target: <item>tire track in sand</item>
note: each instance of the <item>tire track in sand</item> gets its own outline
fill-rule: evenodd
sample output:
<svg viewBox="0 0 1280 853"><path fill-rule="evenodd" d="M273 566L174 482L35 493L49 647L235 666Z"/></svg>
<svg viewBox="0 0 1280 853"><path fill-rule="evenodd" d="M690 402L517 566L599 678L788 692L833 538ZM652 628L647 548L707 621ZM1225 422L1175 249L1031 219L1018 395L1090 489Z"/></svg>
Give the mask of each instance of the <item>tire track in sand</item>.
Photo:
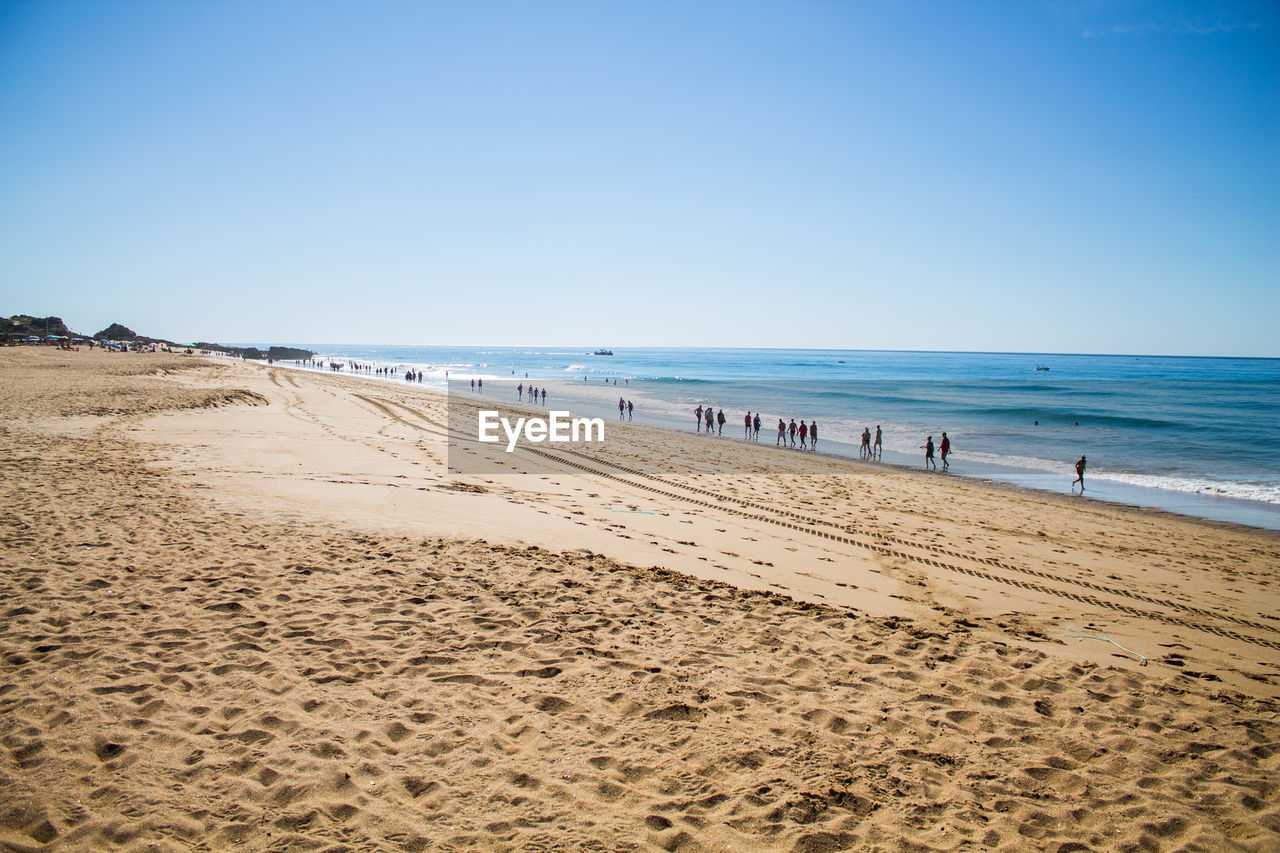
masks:
<svg viewBox="0 0 1280 853"><path fill-rule="evenodd" d="M832 523L785 510L776 510L748 500L731 499L708 490L684 485L615 463L603 461L577 451L560 449L554 452L522 445L521 449L544 459L661 496L773 525L924 565L1120 612L1136 617L1200 631L1251 644L1280 650L1280 642L1246 635L1231 629L1174 615L1145 610L1085 593L1058 589L1035 581L1012 578L889 547L896 545L982 564L1060 583L1154 604L1198 616L1218 619L1273 633L1275 628L1228 614L1222 614L1126 590L1060 576L993 559L973 557L936 546ZM403 403L384 400L443 432L436 434L475 442L470 437L455 434L423 413ZM713 498L715 502L671 491L604 471L599 467L613 467L646 481L652 481ZM397 415L385 406L357 394L397 421L422 431L430 431ZM725 503L730 501L775 513L783 518L757 514ZM834 528L841 533L817 529L819 525ZM853 534L872 541L858 541ZM576 459L590 460L590 466Z"/></svg>

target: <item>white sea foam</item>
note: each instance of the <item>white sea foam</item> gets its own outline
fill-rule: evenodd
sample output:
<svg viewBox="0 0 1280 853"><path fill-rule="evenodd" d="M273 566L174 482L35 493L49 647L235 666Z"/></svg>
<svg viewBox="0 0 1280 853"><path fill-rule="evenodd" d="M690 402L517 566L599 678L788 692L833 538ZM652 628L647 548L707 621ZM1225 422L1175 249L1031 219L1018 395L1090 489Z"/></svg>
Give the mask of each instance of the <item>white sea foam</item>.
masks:
<svg viewBox="0 0 1280 853"><path fill-rule="evenodd" d="M1179 492L1238 499L1280 505L1280 485L1213 481L1202 479L1171 477L1101 470L1094 475L1099 479Z"/></svg>
<svg viewBox="0 0 1280 853"><path fill-rule="evenodd" d="M1087 469L1086 478L1177 492L1232 498L1280 505L1280 484L1230 482L1201 478L1146 474L1115 470L1091 466ZM1069 478L1074 478L1073 463L1027 456L1004 455L967 451L954 459L971 460L976 462L1030 470L1057 473Z"/></svg>

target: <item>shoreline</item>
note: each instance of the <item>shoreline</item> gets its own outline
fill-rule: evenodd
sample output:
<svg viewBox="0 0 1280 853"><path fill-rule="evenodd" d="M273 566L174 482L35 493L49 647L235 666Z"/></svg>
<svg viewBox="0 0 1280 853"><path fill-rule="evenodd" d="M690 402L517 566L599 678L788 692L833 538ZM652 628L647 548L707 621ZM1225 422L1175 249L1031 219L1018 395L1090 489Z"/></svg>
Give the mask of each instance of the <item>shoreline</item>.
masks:
<svg viewBox="0 0 1280 853"><path fill-rule="evenodd" d="M1226 519L1201 516L1162 507L1153 503L1128 502L1117 498L1096 498L1091 494L1085 498L1121 512L1161 515L1173 520L1207 525L1247 533L1273 536L1280 539L1280 527L1254 525ZM939 472L936 476L949 477L980 484L997 491L1005 491L1013 495L1034 496L1041 499L1060 500L1065 507L1081 504L1081 496L1023 484L1011 479L1000 479L978 473ZM812 452L806 451L806 455L821 459L825 458L837 463L853 463L865 466L867 471L888 470L922 476L936 475L919 466L901 462L866 462L846 453ZM635 428L657 430L684 437L691 436L688 432L672 426L629 423ZM771 451L800 452L735 438L731 440L743 446L762 448ZM1206 499L1247 504L1255 503L1237 499L1200 496ZM1145 491L1162 491L1155 489L1145 489ZM846 444L852 451L857 449Z"/></svg>
<svg viewBox="0 0 1280 853"><path fill-rule="evenodd" d="M800 455L746 453L729 442L690 442L656 428L619 427L604 452L493 452L475 442L462 449L498 473L448 474L447 411L442 394L214 359L0 353L4 621L0 629L0 803L0 846L22 849L365 846L382 849L749 849L766 851L932 849L1265 849L1278 843L1274 743L1280 742L1280 599L1274 576L1280 542L1268 533L905 470Z"/></svg>
<svg viewBox="0 0 1280 853"><path fill-rule="evenodd" d="M806 458L825 459L837 464L853 463L866 472L881 470L895 471L914 475L948 477L981 484L995 490L1053 500L1060 500L1064 506L1077 505L1087 500L1121 511L1164 515L1171 519L1272 536L1280 538L1280 509L1276 510L1275 526L1246 523L1229 519L1198 515L1160 505L1160 497L1150 502L1128 501L1120 497L1096 497L1092 494L1084 496L1024 484L1018 480L1028 475L1045 476L1042 472L1009 468L1018 472L1006 479L982 473L948 471L931 472L921 466L898 461L870 461L857 459L855 445L821 439L827 444L847 448L847 452L809 451L770 445L763 441L755 442L725 435L712 437L718 441L727 441L736 446L766 452L802 453ZM706 437L667 423L639 423L633 421L624 423L630 429L653 430L675 438L703 441ZM1190 495L1194 498L1237 505L1246 512L1253 509L1255 504L1267 508L1273 505L1232 498L1202 495ZM545 409L534 409L525 404L495 403L510 410L535 414ZM1136 486L1125 486L1126 489L1163 494L1165 490ZM1177 504L1184 493L1173 493L1166 501ZM447 394L437 388L417 389L442 396ZM469 394L463 394L470 401L479 402L485 398ZM624 424L605 418L606 428ZM1261 514L1270 515L1269 509L1261 509ZM983 468L997 467L978 463Z"/></svg>
<svg viewBox="0 0 1280 853"><path fill-rule="evenodd" d="M1204 481L1198 489L1153 486L1129 481L1134 477L1156 477L1103 470L1090 477L1089 498L1122 505L1139 505L1194 518L1238 524L1259 529L1280 531L1280 504L1230 495L1214 494L1203 489L1232 488L1232 482L1193 477L1196 482ZM953 466L959 465L961 470L949 472L956 475L1014 484L1052 494L1057 493L1055 474L1039 467L1028 467L1012 462L970 459L962 449L953 455ZM587 385L564 379L529 380L529 382L547 383L567 394L570 401L582 400L592 415L602 416L610 424L612 411L606 399L610 393L626 392L623 386ZM646 423L683 431L683 420L668 415L654 415L641 411ZM828 438L823 440L842 449L833 455L856 459L857 445ZM893 461L910 466L908 453L886 449ZM355 378L370 379L395 385L400 380L350 373ZM495 377L488 379L496 389L519 380ZM1068 460L1061 465L1067 482L1073 477ZM642 381L629 389L640 395L648 393ZM312 373L317 369L289 364L280 366ZM430 382L431 390L444 390L443 382ZM673 402L665 399L659 402L669 406ZM388 360L387 365L402 363Z"/></svg>
<svg viewBox="0 0 1280 853"><path fill-rule="evenodd" d="M1280 506L1263 501L1146 486L1114 480L1102 475L1091 478L1088 498L1116 506L1132 506L1165 512L1181 517L1280 533ZM953 465L960 464L962 469L945 472L951 476L995 484L1000 483L1046 495L1063 494L1057 490L1036 485L1036 481L1046 482L1054 476L1044 471L1011 465L967 460L962 452L953 456ZM408 384L401 379L353 373L350 378L398 387L406 386L441 394L455 393L475 400L489 399L468 391ZM841 448L840 452L821 451L816 455L836 460L865 462L857 458L857 445L825 438L826 445ZM667 417L633 424L701 438ZM570 406L574 400L590 402L600 394L576 395L573 390L584 390L584 386L563 380L538 380L551 383L561 392L569 391ZM905 454L890 450L891 461L874 464L896 466L904 470L922 470L920 466L895 458ZM590 407L586 414L603 417L606 425L614 425L610 405ZM736 434L715 437L748 446L765 447L766 441L750 442L736 438ZM627 391L620 386L589 386L590 393L605 388L604 396ZM288 364L274 366L327 375L323 370ZM491 379L492 387L505 388L518 380ZM494 404L520 408L528 404L493 399ZM731 422L725 427L731 431L738 425ZM1069 479L1071 474L1065 469L1062 478Z"/></svg>

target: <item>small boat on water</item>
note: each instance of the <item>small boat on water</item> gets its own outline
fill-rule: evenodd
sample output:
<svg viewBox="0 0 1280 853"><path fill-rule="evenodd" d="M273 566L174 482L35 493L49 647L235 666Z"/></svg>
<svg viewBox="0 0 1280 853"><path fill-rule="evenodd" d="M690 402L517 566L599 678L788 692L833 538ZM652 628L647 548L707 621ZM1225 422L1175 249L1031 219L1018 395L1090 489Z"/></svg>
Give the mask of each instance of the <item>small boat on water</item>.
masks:
<svg viewBox="0 0 1280 853"><path fill-rule="evenodd" d="M598 349L592 354L598 356L613 356L614 354L612 350L602 349Z"/></svg>
<svg viewBox="0 0 1280 853"><path fill-rule="evenodd" d="M1039 365L1035 367L1035 371L1049 371L1051 367Z"/></svg>

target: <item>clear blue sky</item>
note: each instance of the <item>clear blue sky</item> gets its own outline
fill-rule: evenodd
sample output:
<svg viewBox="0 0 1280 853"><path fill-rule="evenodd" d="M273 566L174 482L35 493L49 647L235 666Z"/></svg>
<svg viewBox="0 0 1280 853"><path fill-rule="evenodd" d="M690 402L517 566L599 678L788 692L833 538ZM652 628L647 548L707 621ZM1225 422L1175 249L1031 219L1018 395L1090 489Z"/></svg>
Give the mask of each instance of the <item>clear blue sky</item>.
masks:
<svg viewBox="0 0 1280 853"><path fill-rule="evenodd" d="M57 314L84 333L121 321L143 334L186 340L335 343L782 346L1280 356L1280 6L1272 2L662 2L236 2L0 0L0 313Z"/></svg>

